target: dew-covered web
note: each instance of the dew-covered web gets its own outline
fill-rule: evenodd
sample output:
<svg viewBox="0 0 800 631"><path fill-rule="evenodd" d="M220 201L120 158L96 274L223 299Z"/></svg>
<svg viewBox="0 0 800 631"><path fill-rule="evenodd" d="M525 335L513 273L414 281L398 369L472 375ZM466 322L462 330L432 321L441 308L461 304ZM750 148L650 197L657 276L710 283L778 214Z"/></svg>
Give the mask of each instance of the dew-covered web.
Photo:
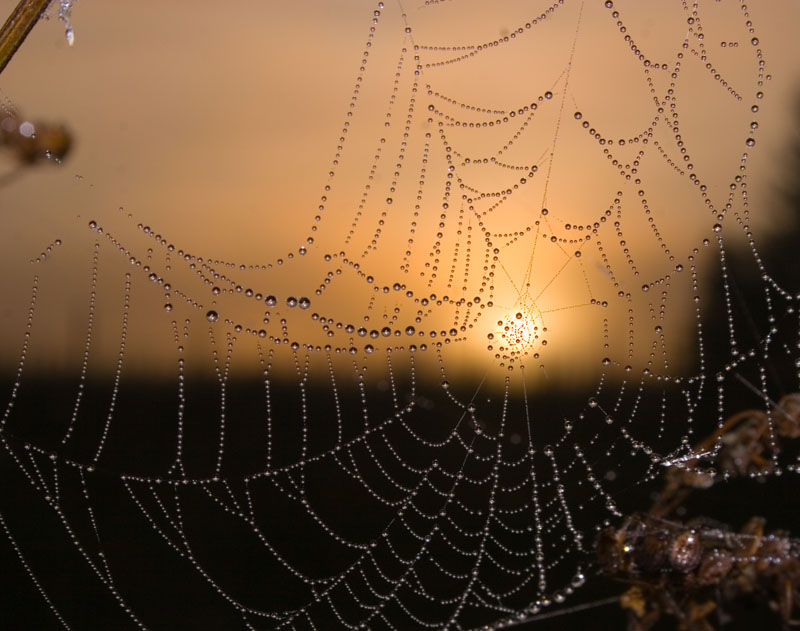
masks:
<svg viewBox="0 0 800 631"><path fill-rule="evenodd" d="M43 625L94 629L92 620L111 620L114 628L381 629L493 629L520 623L567 599L593 577L591 544L597 530L619 518L626 495L676 463L713 467L721 439L698 459L691 449L744 403L772 414L782 394L796 390L797 325L794 288L781 285L759 255L756 210L748 201L748 175L769 78L752 10L738 2L631 2L477 3L429 0L416 6L380 3L364 18L363 54L353 63L353 88L338 129L318 143L331 157L327 170L314 175L320 198L309 208L263 207L271 235L307 225L300 241L284 237L259 260L222 260L184 248L180 234L165 234L147 208L88 223L88 244L55 241L16 274L33 276L20 343L19 360L2 417L4 497L0 522L43 611ZM33 369L60 307L48 297L64 284L85 298L80 322L70 320L68 336L86 341L70 380L49 381ZM795 471L771 424L765 476ZM66 279L58 257L77 247L87 266ZM150 376L127 369L133 355L146 363Z"/></svg>

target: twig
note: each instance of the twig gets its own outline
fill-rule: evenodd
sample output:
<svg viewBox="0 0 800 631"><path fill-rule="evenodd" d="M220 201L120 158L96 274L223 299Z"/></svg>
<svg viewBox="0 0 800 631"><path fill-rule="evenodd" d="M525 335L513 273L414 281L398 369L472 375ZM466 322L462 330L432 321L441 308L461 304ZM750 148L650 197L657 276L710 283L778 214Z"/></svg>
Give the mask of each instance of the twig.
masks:
<svg viewBox="0 0 800 631"><path fill-rule="evenodd" d="M0 74L2 72L49 5L52 0L21 0L8 18L0 31Z"/></svg>

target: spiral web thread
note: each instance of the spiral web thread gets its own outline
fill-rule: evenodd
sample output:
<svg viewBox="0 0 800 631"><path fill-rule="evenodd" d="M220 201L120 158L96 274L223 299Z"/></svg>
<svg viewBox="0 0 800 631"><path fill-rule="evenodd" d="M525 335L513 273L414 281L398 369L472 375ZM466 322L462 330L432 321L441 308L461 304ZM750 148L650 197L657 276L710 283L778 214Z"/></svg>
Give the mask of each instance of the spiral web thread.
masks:
<svg viewBox="0 0 800 631"><path fill-rule="evenodd" d="M87 325L79 375L54 414L41 399L58 399L51 387L25 372L47 317L38 306L63 246L56 240L31 262L35 272L18 367L1 421L6 498L0 523L26 574L61 628L85 628L74 605L76 585L121 628L194 628L185 609L199 606L213 628L282 629L491 629L521 623L575 593L591 572L591 538L620 515L616 494L660 475L671 464L712 466L719 445L698 456L690 446L724 422L744 381L768 415L797 377L796 296L776 282L756 250L747 191L749 157L768 75L748 6L727 4L739 28L722 42L704 36L705 3L678 3L663 10L685 24L666 56L657 60L626 16L626 3L562 1L544 6L496 40L455 44L418 41L417 26L440 10L463 10L458 2L427 2L413 13L380 4L371 19L350 102L309 237L280 257L255 264L217 260L186 252L148 224L112 231L92 220L90 281ZM621 44L650 106L643 127L618 119L612 132L592 124L594 106L571 89L582 40L590 29L608 30ZM449 73L553 31L567 43L562 57L545 60L555 71L545 84L528 83L524 103L465 102L439 88ZM737 150L722 178L694 164L693 151L709 139L683 130L684 76L692 71L745 122L732 124ZM551 203L567 128L581 137L590 160L600 164L611 191L587 216ZM126 362L134 327L143 320L168 334L170 380L126 392ZM592 348L569 353L592 370L594 385L547 390L564 311L590 327ZM384 126L371 151L347 150L363 121L359 99L374 79L369 62L377 51L398 45L378 113ZM697 243L671 245L668 203L655 192L663 176L687 207L683 219L697 223ZM119 326L117 359L92 375L99 326L108 319ZM66 587L36 550L65 545L72 580ZM796 469L770 428L771 459L760 475L792 472ZM735 282L755 277L760 289L748 312L736 301ZM352 163L363 182L353 200L336 186ZM485 153L469 155L471 138L494 143L498 129L504 140ZM486 172L511 173L511 186L478 183ZM508 230L499 217L520 198L523 211ZM744 62L718 71L717 60L732 49ZM25 527L34 520L49 523L50 535ZM99 307L105 293L114 297L114 313ZM730 265L729 242L744 263ZM478 348L464 360L458 348ZM513 150L531 140L523 156Z"/></svg>

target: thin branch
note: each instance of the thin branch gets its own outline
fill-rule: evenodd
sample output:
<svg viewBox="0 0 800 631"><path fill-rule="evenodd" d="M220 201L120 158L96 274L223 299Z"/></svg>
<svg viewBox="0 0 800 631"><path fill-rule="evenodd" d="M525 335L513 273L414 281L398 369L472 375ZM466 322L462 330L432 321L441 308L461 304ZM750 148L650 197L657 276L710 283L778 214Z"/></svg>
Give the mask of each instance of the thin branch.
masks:
<svg viewBox="0 0 800 631"><path fill-rule="evenodd" d="M2 72L49 5L52 0L21 0L8 18L0 31L0 74Z"/></svg>

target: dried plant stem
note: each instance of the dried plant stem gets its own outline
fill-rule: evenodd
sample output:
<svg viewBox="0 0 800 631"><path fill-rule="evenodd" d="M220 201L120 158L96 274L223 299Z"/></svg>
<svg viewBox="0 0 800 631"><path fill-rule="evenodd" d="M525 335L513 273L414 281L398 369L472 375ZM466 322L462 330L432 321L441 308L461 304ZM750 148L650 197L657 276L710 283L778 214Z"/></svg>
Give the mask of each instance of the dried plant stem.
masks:
<svg viewBox="0 0 800 631"><path fill-rule="evenodd" d="M21 0L8 18L0 31L0 74L4 69L49 5L52 0Z"/></svg>

